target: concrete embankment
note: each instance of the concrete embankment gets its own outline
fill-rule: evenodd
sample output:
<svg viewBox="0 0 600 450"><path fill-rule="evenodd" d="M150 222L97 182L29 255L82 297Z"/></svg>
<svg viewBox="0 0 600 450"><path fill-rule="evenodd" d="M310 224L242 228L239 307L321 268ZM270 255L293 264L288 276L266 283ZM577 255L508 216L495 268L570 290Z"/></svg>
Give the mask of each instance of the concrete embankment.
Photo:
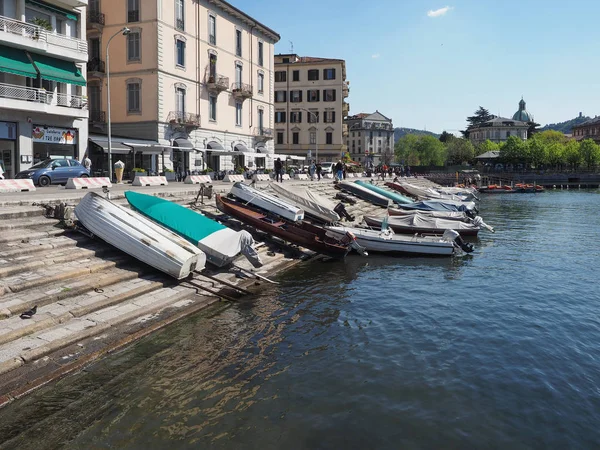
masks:
<svg viewBox="0 0 600 450"><path fill-rule="evenodd" d="M192 280L177 281L136 260L103 242L65 228L58 220L45 217L45 209L38 205L64 202L74 207L87 191L70 191L52 187L29 193L0 194L0 333L0 407L51 381L80 369L98 358L133 342L148 334L217 302L243 301L245 296L262 293L267 282L253 277L244 277L234 269L211 270L209 266L203 273L215 279L199 274ZM248 229L258 243L259 254L265 265L257 271L241 256L235 264L270 278L286 268L301 261L318 260L322 257L307 250L288 244L221 214L215 207L214 199L205 199L200 208L206 215L221 221L233 229ZM179 184L165 187L132 189L166 198L187 205L196 199L197 187ZM332 199L337 192L329 179L321 182L291 181L285 183L293 185L307 185L316 192ZM382 214L385 210L357 199L355 205L347 205L348 212L360 221L365 214ZM114 202L126 204L123 193L132 186L115 186L111 193ZM213 191L226 194L232 184L215 183ZM21 319L19 315L35 306L38 312L30 319ZM268 183L260 183L257 187L269 190Z"/></svg>

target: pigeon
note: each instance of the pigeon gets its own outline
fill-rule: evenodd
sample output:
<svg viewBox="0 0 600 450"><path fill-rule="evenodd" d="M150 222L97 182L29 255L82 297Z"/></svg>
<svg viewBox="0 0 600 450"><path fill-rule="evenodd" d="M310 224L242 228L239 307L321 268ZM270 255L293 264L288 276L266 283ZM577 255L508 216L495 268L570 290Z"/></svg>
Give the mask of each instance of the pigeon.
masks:
<svg viewBox="0 0 600 450"><path fill-rule="evenodd" d="M33 315L35 315L37 311L37 305L30 310L23 312L20 316L21 319L31 319Z"/></svg>

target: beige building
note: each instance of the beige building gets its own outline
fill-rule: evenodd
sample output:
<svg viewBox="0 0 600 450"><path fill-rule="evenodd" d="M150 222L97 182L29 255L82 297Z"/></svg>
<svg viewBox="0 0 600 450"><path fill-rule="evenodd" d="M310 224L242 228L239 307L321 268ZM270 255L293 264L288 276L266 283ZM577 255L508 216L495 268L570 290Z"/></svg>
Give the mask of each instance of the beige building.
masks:
<svg viewBox="0 0 600 450"><path fill-rule="evenodd" d="M469 130L469 139L475 144L488 140L497 143L505 142L510 136L517 136L523 140L527 140L527 131L529 127L528 123L522 121L499 117L497 117Z"/></svg>
<svg viewBox="0 0 600 450"><path fill-rule="evenodd" d="M363 166L377 166L385 163L388 165L394 161L394 128L391 119L385 116L377 110L373 113L362 113L350 116L345 120L349 133L347 140L348 150L353 161L360 162Z"/></svg>
<svg viewBox="0 0 600 450"><path fill-rule="evenodd" d="M86 7L89 0L0 0L0 158L7 178L14 178L16 174L42 159L49 157L58 158L81 158L87 146L88 136L88 110L84 75L88 54L86 35Z"/></svg>
<svg viewBox="0 0 600 450"><path fill-rule="evenodd" d="M110 46L111 119L114 153L122 153L128 167L140 167L161 172L165 166L181 172L203 169L203 154L208 166L214 170L230 170L237 166L272 167L273 81L273 48L280 35L225 1L219 0L90 0L88 19L88 42L91 50L88 71L88 92L90 104L90 128L95 133L106 134L107 108L106 69L106 45L110 37L117 34ZM106 137L92 143L96 152L106 153ZM125 37L118 33L126 26L130 31Z"/></svg>
<svg viewBox="0 0 600 450"><path fill-rule="evenodd" d="M274 98L275 112L274 123L275 153L283 155L305 155L315 159L317 151L319 160L324 161L333 161L339 159L347 150L345 143L347 135L347 127L344 123L344 118L348 115L349 105L343 100L349 96L349 83L346 79L345 61L340 59L305 57L300 57L295 54L280 54L275 56L275 77Z"/></svg>

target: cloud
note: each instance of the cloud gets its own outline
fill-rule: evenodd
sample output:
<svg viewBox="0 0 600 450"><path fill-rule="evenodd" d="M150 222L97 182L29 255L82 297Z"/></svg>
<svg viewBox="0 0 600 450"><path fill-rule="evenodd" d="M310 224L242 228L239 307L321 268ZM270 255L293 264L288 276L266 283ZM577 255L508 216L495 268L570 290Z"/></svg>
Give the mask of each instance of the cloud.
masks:
<svg viewBox="0 0 600 450"><path fill-rule="evenodd" d="M427 12L427 16L430 17L439 17L445 15L449 10L453 9L453 8L449 6L445 6L445 7L435 10L430 10Z"/></svg>
<svg viewBox="0 0 600 450"><path fill-rule="evenodd" d="M374 54L370 57L372 57L372 59L378 59L380 56L380 54Z"/></svg>

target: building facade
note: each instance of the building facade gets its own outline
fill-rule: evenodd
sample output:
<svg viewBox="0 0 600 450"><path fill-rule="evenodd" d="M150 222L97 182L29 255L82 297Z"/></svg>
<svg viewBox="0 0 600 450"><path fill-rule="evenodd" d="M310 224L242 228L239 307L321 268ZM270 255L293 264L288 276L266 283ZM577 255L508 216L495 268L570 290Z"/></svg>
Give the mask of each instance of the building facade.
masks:
<svg viewBox="0 0 600 450"><path fill-rule="evenodd" d="M86 39L86 7L89 0L0 0L0 155L6 178L13 178L19 172L46 158L81 158L86 151L88 138L88 100L86 96L86 82L84 76L88 59L88 49Z"/></svg>
<svg viewBox="0 0 600 450"><path fill-rule="evenodd" d="M351 159L360 163L364 166L376 166L384 163L388 165L394 161L394 128L391 119L377 111L371 114L367 113L362 113L348 117L345 121L348 129L348 135L346 142Z"/></svg>
<svg viewBox="0 0 600 450"><path fill-rule="evenodd" d="M473 144L476 144L488 140L498 143L506 141L510 136L517 136L523 140L527 140L527 132L530 125L526 122L501 117L497 117L488 121L475 128L469 129L469 138Z"/></svg>
<svg viewBox="0 0 600 450"><path fill-rule="evenodd" d="M109 38L117 34L110 48L111 119L113 140L133 148L138 158L126 164L158 171L170 168L182 173L208 167L214 170L232 170L237 167L273 167L273 49L280 35L223 0L91 0L88 17L88 41L90 48L90 61L88 67L88 87L90 103L90 129L103 135L106 131L108 100L106 86L106 46ZM117 35L125 26L131 31L125 36ZM135 140L146 140L155 144Z"/></svg>
<svg viewBox="0 0 600 450"><path fill-rule="evenodd" d="M275 56L274 104L275 108L274 126L275 152L283 156L292 155L304 156L323 161L332 161L340 159L347 150L345 143L347 134L347 128L344 123L344 119L348 114L349 106L345 101L349 94L349 83L346 79L345 61L340 59L305 57L300 57L295 54L280 54Z"/></svg>
<svg viewBox="0 0 600 450"><path fill-rule="evenodd" d="M600 117L596 117L578 125L572 128L572 138L578 141L588 139L593 139L596 143L600 143Z"/></svg>

